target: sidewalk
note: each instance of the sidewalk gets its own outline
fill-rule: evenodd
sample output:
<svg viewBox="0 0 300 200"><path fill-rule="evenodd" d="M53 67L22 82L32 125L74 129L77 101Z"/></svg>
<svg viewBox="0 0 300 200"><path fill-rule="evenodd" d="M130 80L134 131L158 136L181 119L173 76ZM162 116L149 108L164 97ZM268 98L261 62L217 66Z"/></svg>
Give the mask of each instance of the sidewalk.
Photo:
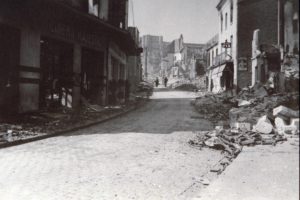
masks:
<svg viewBox="0 0 300 200"><path fill-rule="evenodd" d="M6 123L0 122L0 148L3 148L35 141L57 136L69 132L73 131L100 123L120 116L136 109L145 104L148 98L141 98L138 100L130 103L126 105L121 106L109 107L101 109L98 111L80 111L79 113L75 114L71 112L46 113L28 114L30 115L19 116L12 120L8 120Z"/></svg>
<svg viewBox="0 0 300 200"><path fill-rule="evenodd" d="M199 194L195 200L299 200L299 137L289 138L287 142L273 146L266 146L244 147L242 152L233 162L221 175Z"/></svg>

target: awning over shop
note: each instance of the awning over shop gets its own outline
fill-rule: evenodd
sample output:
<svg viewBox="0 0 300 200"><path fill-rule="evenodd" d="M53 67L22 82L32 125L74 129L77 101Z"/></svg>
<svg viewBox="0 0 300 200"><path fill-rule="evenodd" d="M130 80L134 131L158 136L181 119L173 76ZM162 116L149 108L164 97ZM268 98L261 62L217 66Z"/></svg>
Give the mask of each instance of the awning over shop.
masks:
<svg viewBox="0 0 300 200"><path fill-rule="evenodd" d="M216 68L212 69L212 76L219 77L221 77L223 74L224 69L225 71L226 65L227 64L224 64Z"/></svg>

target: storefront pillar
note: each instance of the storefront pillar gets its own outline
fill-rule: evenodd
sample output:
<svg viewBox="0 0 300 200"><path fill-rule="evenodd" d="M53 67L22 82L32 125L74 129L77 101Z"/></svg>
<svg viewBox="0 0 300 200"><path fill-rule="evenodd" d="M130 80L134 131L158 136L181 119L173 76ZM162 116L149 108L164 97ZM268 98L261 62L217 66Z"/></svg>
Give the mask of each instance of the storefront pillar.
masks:
<svg viewBox="0 0 300 200"><path fill-rule="evenodd" d="M40 33L30 29L21 29L20 46L20 57L19 90L19 112L21 113L35 111L39 109L39 92L40 70Z"/></svg>
<svg viewBox="0 0 300 200"><path fill-rule="evenodd" d="M81 46L76 44L74 45L73 54L73 82L72 101L72 106L74 109L79 108L80 104L81 90L80 86L81 82Z"/></svg>

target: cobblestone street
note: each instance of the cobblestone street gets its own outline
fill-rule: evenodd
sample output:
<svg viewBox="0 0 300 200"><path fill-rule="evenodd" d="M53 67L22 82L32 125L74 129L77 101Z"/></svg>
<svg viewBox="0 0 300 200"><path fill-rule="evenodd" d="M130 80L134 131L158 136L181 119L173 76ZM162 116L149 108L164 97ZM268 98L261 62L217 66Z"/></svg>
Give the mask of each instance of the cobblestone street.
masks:
<svg viewBox="0 0 300 200"><path fill-rule="evenodd" d="M0 150L0 200L53 200L78 199L83 200L102 199L191 199L201 188L193 187L197 181L207 174L212 166L218 162L222 157L219 151L207 149L200 150L190 147L186 142L194 135L193 131L212 129L212 125L208 121L196 119L197 114L190 105L190 98L194 97L194 93L182 92L165 92L155 92L152 99L146 106L126 115L99 125L61 136L27 144L3 149ZM181 96L186 98L177 98Z"/></svg>

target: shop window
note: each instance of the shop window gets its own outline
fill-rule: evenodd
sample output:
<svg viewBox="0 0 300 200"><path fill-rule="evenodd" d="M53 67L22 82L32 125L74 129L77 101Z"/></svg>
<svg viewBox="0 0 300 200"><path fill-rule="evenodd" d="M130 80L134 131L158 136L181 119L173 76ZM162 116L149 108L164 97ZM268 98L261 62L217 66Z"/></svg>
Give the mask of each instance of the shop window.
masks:
<svg viewBox="0 0 300 200"><path fill-rule="evenodd" d="M42 38L43 43L41 43L41 74L40 97L40 108L54 108L62 106L71 107L72 105L73 72L73 50L72 45L59 41L48 38Z"/></svg>

